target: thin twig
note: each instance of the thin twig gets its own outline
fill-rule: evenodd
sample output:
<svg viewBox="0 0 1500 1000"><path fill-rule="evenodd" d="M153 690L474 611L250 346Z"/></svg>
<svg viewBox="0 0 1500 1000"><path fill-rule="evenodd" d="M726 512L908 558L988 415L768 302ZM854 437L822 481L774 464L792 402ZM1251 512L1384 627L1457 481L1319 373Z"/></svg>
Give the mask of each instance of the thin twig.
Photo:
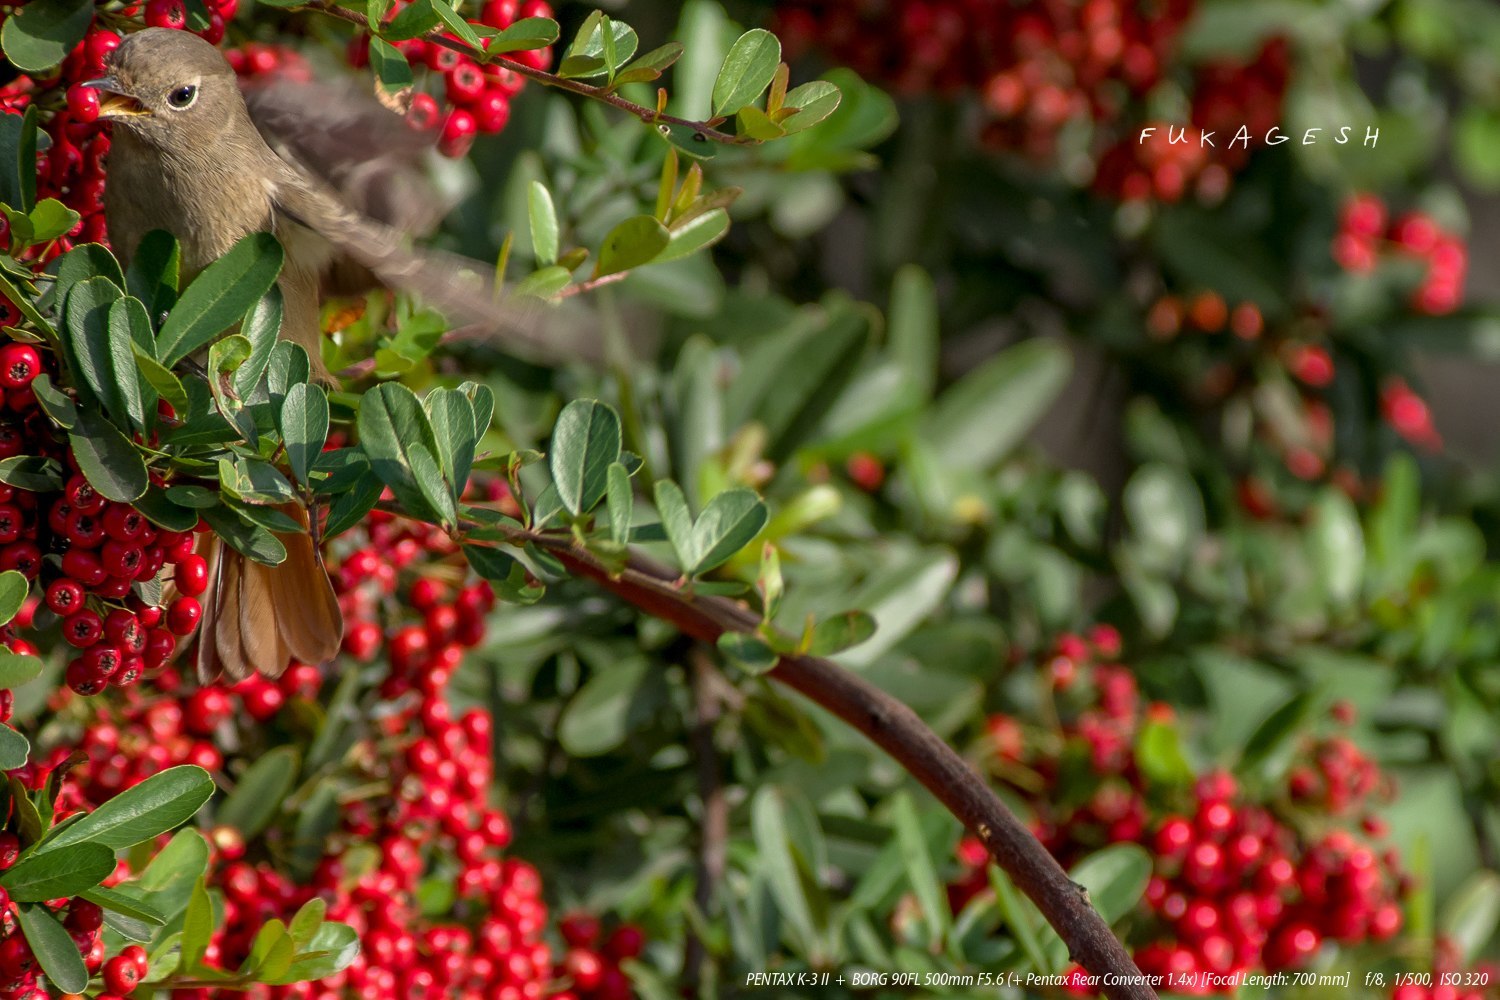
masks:
<svg viewBox="0 0 1500 1000"><path fill-rule="evenodd" d="M1101 991L1112 1000L1154 1000L1156 992L1078 886L1019 819L1000 800L959 754L935 734L908 706L866 680L826 659L803 655L782 656L769 676L805 695L868 737L893 757L984 843L994 860L1028 896L1067 945L1071 957L1099 979ZM568 535L513 528L508 531L515 544L533 544L556 558L571 575L589 578L619 598L704 643L715 643L724 632L752 633L761 624L758 616L742 605L722 597L687 595L676 586L679 575L634 553L618 573Z"/></svg>
<svg viewBox="0 0 1500 1000"><path fill-rule="evenodd" d="M722 785L721 764L715 741L715 729L722 713L722 703L717 691L719 677L709 653L702 645L695 645L688 654L688 675L693 696L694 710L693 726L689 737L697 767L697 780L701 809L695 893L695 903L700 914L709 917L725 872L729 831L729 804ZM684 949L684 981L691 993L696 994L702 975L706 948L690 923Z"/></svg>
<svg viewBox="0 0 1500 1000"><path fill-rule="evenodd" d="M474 49L461 41L446 36L446 28L438 27L421 36L425 41L445 47L471 57L484 64L491 64L498 59L503 59L507 68L520 75L546 86L571 92L612 106L633 116L648 125L673 125L691 130L695 140L716 142L728 145L758 145L758 140L723 132L705 123L660 113L656 109L634 103L603 87L598 87L535 68L509 57L510 53L490 54ZM331 0L325 0L312 8L334 17L369 30L367 17L337 5Z"/></svg>

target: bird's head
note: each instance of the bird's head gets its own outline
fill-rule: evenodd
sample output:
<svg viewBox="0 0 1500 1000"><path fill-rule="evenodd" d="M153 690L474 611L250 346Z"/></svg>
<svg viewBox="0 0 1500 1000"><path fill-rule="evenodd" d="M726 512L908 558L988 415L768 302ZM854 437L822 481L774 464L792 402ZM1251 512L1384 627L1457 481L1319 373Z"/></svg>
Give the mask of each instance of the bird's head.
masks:
<svg viewBox="0 0 1500 1000"><path fill-rule="evenodd" d="M101 117L120 123L143 138L163 145L209 138L218 134L244 105L232 69L214 45L189 32L160 28L150 28L128 35L108 58L105 76L85 84L101 91Z"/></svg>

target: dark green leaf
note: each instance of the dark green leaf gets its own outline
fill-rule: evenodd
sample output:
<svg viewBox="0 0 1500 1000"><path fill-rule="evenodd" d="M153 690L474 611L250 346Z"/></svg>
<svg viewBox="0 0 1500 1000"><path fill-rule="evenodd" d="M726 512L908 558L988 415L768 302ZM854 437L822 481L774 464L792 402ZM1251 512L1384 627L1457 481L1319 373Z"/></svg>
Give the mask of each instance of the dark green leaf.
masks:
<svg viewBox="0 0 1500 1000"><path fill-rule="evenodd" d="M23 766L26 762L30 749L29 740L7 724L0 723L0 769L10 770Z"/></svg>
<svg viewBox="0 0 1500 1000"><path fill-rule="evenodd" d="M110 376L116 385L125 416L135 430L144 433L148 430L148 417L147 406L151 406L150 420L155 422L155 397L147 398L148 389L143 391L141 381L141 367L136 360L136 353L152 343L151 327L143 305L132 297L113 301L108 310L108 353Z"/></svg>
<svg viewBox="0 0 1500 1000"><path fill-rule="evenodd" d="M11 112L0 114L0 202L28 212L35 200L36 178L37 174L36 125L37 112L35 104L28 104L23 114ZM82 3L79 8L91 17L92 3ZM0 41L3 41L3 29L0 29Z"/></svg>
<svg viewBox="0 0 1500 1000"><path fill-rule="evenodd" d="M300 757L295 747L279 746L261 755L238 780L233 791L216 813L217 820L238 830L248 839L255 837L268 826L282 807L283 802L294 786L300 769Z"/></svg>
<svg viewBox="0 0 1500 1000"><path fill-rule="evenodd" d="M23 574L15 570L0 571L0 625L8 624L22 607L29 588L29 582ZM15 683L5 684L5 671L0 668L0 687L15 687Z"/></svg>
<svg viewBox="0 0 1500 1000"><path fill-rule="evenodd" d="M130 295L145 303L153 328L176 303L180 270L180 248L175 238L165 230L152 230L143 237L131 259L125 278L125 286Z"/></svg>
<svg viewBox="0 0 1500 1000"><path fill-rule="evenodd" d="M813 630L812 639L808 652L815 656L831 656L864 642L873 636L876 630L876 623L873 617L862 611L850 611L819 622Z"/></svg>
<svg viewBox="0 0 1500 1000"><path fill-rule="evenodd" d="M361 447L369 458L372 468L391 490L398 501L413 515L435 522L441 517L431 506L416 479L411 450L414 444L423 446L430 457L438 451L432 427L420 402L412 391L397 383L384 383L366 393L361 401L358 422Z"/></svg>
<svg viewBox="0 0 1500 1000"><path fill-rule="evenodd" d="M696 575L717 567L753 540L765 525L768 515L764 504L752 490L735 488L716 495L704 509L692 528L692 561L683 568L690 575Z"/></svg>
<svg viewBox="0 0 1500 1000"><path fill-rule="evenodd" d="M89 974L78 948L68 932L47 907L29 905L16 908L20 927L41 969L61 993L82 993L89 983Z"/></svg>
<svg viewBox="0 0 1500 1000"><path fill-rule="evenodd" d="M100 885L80 894L104 908L124 915L146 924L162 927L166 922L166 917L148 902L131 897L113 889Z"/></svg>
<svg viewBox="0 0 1500 1000"><path fill-rule="evenodd" d="M275 344L267 371L268 390L272 401L279 406L284 402L285 395L291 386L309 381L311 372L311 364L308 354L301 346L282 339Z"/></svg>
<svg viewBox="0 0 1500 1000"><path fill-rule="evenodd" d="M266 565L278 565L286 559L285 546L267 529L249 522L235 512L225 507L205 509L201 514L221 539L246 556Z"/></svg>
<svg viewBox="0 0 1500 1000"><path fill-rule="evenodd" d="M473 404L463 392L450 389L435 389L430 391L423 403L433 429L434 437L440 449L438 456L444 476L453 488L453 500L457 501L462 494L470 474L478 438L476 412Z"/></svg>
<svg viewBox="0 0 1500 1000"><path fill-rule="evenodd" d="M757 791L751 802L751 827L761 869L770 884L776 909L793 928L804 947L811 945L817 938L811 907L803 880L794 857L787 824L786 807L780 792L768 784Z"/></svg>
<svg viewBox="0 0 1500 1000"><path fill-rule="evenodd" d="M80 397L81 402L97 399L103 403L107 412L122 424L126 419L123 397L114 375L110 349L109 312L111 304L123 296L121 290L106 278L96 277L75 284L70 290L63 306L65 343L71 363L88 392Z"/></svg>
<svg viewBox="0 0 1500 1000"><path fill-rule="evenodd" d="M191 818L212 795L215 789L213 778L203 768L191 765L180 765L158 773L111 798L81 821L43 845L39 853L47 853L84 841L105 845L112 849L122 849L150 839L175 828Z"/></svg>
<svg viewBox="0 0 1500 1000"><path fill-rule="evenodd" d="M524 566L515 558L495 547L478 545L463 545L463 552L471 567L482 577L490 582L499 598L508 602L525 605L535 603L544 594L545 588L528 580L528 574Z"/></svg>
<svg viewBox="0 0 1500 1000"><path fill-rule="evenodd" d="M717 639L717 646L720 652L746 673L757 676L767 673L776 666L780 658L778 653L765 641L749 634L736 632L725 632Z"/></svg>
<svg viewBox="0 0 1500 1000"><path fill-rule="evenodd" d="M600 249L594 274L595 278L630 270L652 262L667 248L672 236L659 220L649 215L638 215L624 220L615 226L606 237Z"/></svg>
<svg viewBox="0 0 1500 1000"><path fill-rule="evenodd" d="M114 850L101 843L71 843L66 848L52 849L49 845L19 862L0 877L0 884L9 892L11 899L20 902L34 902L75 895L99 884L114 871L116 861Z"/></svg>
<svg viewBox="0 0 1500 1000"><path fill-rule="evenodd" d="M414 82L412 70L404 54L394 46L379 37L370 39L369 57L371 67L380 86L389 94L398 95L412 87Z"/></svg>
<svg viewBox="0 0 1500 1000"><path fill-rule="evenodd" d="M273 285L269 291L256 302L244 319L239 332L251 342L251 353L236 370L234 376L234 390L241 399L248 398L266 370L282 327L284 308L282 292L279 286Z"/></svg>
<svg viewBox="0 0 1500 1000"><path fill-rule="evenodd" d="M97 243L85 243L74 247L57 260L57 279L53 292L57 302L65 301L67 292L75 283L95 277L105 277L123 291L126 283L119 264L107 247Z"/></svg>
<svg viewBox="0 0 1500 1000"><path fill-rule="evenodd" d="M590 677L568 703L559 720L557 734L562 747L571 755L583 757L608 753L621 745L629 734L645 722L649 714L643 692L652 666L642 657L632 657Z"/></svg>
<svg viewBox="0 0 1500 1000"><path fill-rule="evenodd" d="M311 485L309 471L326 441L329 428L329 410L326 392L322 387L308 383L302 383L289 388L279 414L280 428L289 464L298 481L305 485Z"/></svg>
<svg viewBox="0 0 1500 1000"><path fill-rule="evenodd" d="M741 36L730 49L725 58L713 87L713 113L717 116L732 116L743 107L756 102L771 84L781 60L781 45L774 35L762 29L752 29Z"/></svg>
<svg viewBox="0 0 1500 1000"><path fill-rule="evenodd" d="M444 0L432 0L432 6L441 21L445 24L455 37L470 47L477 50L482 47L479 37L475 33L471 25L451 6Z"/></svg>
<svg viewBox="0 0 1500 1000"><path fill-rule="evenodd" d="M158 359L168 367L205 346L225 330L241 320L249 309L267 293L279 275L283 259L283 250L275 237L267 233L254 233L243 238L225 255L208 266L187 288L163 325L157 340Z"/></svg>
<svg viewBox="0 0 1500 1000"><path fill-rule="evenodd" d="M378 501L383 491L383 482L372 472L360 477L352 488L338 497L330 508L324 535L330 538L336 537L363 521Z"/></svg>
<svg viewBox="0 0 1500 1000"><path fill-rule="evenodd" d="M83 38L93 20L94 8L92 0L36 0L20 8L6 20L0 32L0 44L8 61L20 71L39 75L58 65Z"/></svg>
<svg viewBox="0 0 1500 1000"><path fill-rule="evenodd" d="M56 460L33 456L20 455L0 460L0 482L30 492L47 492L62 487L61 466Z"/></svg>
<svg viewBox="0 0 1500 1000"><path fill-rule="evenodd" d="M382 33L385 38L392 41L411 39L425 34L438 25L439 17L433 6L433 0L415 0L399 11L396 15L385 27Z"/></svg>
<svg viewBox="0 0 1500 1000"><path fill-rule="evenodd" d="M607 405L594 400L575 400L564 408L556 423L549 453L549 463L554 483L563 506L574 516L581 516L593 508L605 494L609 466L621 458L621 427L618 415Z"/></svg>
<svg viewBox="0 0 1500 1000"><path fill-rule="evenodd" d="M90 407L77 411L77 423L67 437L81 472L99 494L116 502L129 503L139 499L146 491L149 481L146 465L139 451L116 427Z"/></svg>
<svg viewBox="0 0 1500 1000"><path fill-rule="evenodd" d="M136 366L141 375L157 394L171 405L177 417L184 418L189 408L189 399L181 382L175 374L160 364L144 349L137 344L133 344L132 349ZM131 302L136 300L130 299L122 301Z"/></svg>
<svg viewBox="0 0 1500 1000"><path fill-rule="evenodd" d="M614 84L618 86L630 83L650 82L660 78L663 73L680 59L684 51L684 45L679 42L671 42L645 54L624 67L614 78Z"/></svg>
<svg viewBox="0 0 1500 1000"><path fill-rule="evenodd" d="M197 511L193 506L176 503L171 495L171 491L193 489L189 487L173 487L166 491L157 488L149 489L147 493L134 502L134 506L153 523L170 531L190 531L196 526L198 519ZM218 501L210 494L210 502L205 506L211 506Z"/></svg>

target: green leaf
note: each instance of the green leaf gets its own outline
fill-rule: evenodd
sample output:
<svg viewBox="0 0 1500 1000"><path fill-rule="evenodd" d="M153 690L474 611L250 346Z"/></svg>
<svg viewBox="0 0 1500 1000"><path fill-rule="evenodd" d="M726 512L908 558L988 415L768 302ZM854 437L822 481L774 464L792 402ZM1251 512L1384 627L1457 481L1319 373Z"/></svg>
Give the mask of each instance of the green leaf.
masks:
<svg viewBox="0 0 1500 1000"><path fill-rule="evenodd" d="M42 846L38 853L47 853L84 841L105 845L113 850L127 848L174 829L192 817L213 794L215 787L213 779L203 768L191 765L180 765L158 773L111 798L98 808Z"/></svg>
<svg viewBox="0 0 1500 1000"><path fill-rule="evenodd" d="M752 29L741 36L728 51L714 84L712 94L714 116L732 116L742 108L758 100L771 84L781 60L781 45L774 35L762 29Z"/></svg>
<svg viewBox="0 0 1500 1000"><path fill-rule="evenodd" d="M785 804L780 792L768 784L757 791L751 802L751 826L758 857L758 866L768 880L776 909L793 928L805 948L817 938L811 907L790 841Z"/></svg>
<svg viewBox="0 0 1500 1000"><path fill-rule="evenodd" d="M726 561L756 537L764 526L768 515L764 504L754 491L742 488L735 488L718 494L708 503L692 528L684 570L687 575L694 576L714 568ZM669 522L668 533L671 538L673 528ZM677 548L677 539L673 538L673 545Z"/></svg>
<svg viewBox="0 0 1500 1000"><path fill-rule="evenodd" d="M790 90L786 96L784 109L798 109L793 113L780 120L779 124L788 134L805 130L825 120L837 110L842 99L842 93L835 84L825 81L813 81Z"/></svg>
<svg viewBox="0 0 1500 1000"><path fill-rule="evenodd" d="M556 21L543 17L529 17L517 21L490 37L485 46L486 51L492 55L516 51L544 48L555 43L559 38L560 30Z"/></svg>
<svg viewBox="0 0 1500 1000"><path fill-rule="evenodd" d="M288 926L288 931L297 949L304 949L308 946L325 918L327 903L320 897L314 896L300 907Z"/></svg>
<svg viewBox="0 0 1500 1000"><path fill-rule="evenodd" d="M326 391L320 386L307 383L300 383L289 388L278 417L288 462L297 480L305 486L312 486L309 472L326 442L330 418Z"/></svg>
<svg viewBox="0 0 1500 1000"><path fill-rule="evenodd" d="M634 499L629 474L624 465L618 462L610 463L606 473L607 484L606 489L608 505L611 538L616 544L624 545L629 542Z"/></svg>
<svg viewBox="0 0 1500 1000"><path fill-rule="evenodd" d="M620 86L631 83L650 82L659 79L663 73L680 59L685 50L682 43L673 41L651 51L625 66L617 73L613 81L614 86Z"/></svg>
<svg viewBox="0 0 1500 1000"><path fill-rule="evenodd" d="M657 219L649 215L638 215L624 220L615 226L606 237L601 247L593 277L597 278L630 270L652 262L671 243L671 234Z"/></svg>
<svg viewBox="0 0 1500 1000"><path fill-rule="evenodd" d="M34 104L28 104L23 114L10 113L0 114L0 202L28 212L35 200L37 168L36 133L37 110ZM92 2L79 5L86 16L92 17ZM0 29L0 45L3 45L3 29Z"/></svg>
<svg viewBox="0 0 1500 1000"><path fill-rule="evenodd" d="M572 279L572 273L566 268L559 266L550 266L539 270L529 275L515 285L514 294L518 296L527 296L546 299L554 296L568 286Z"/></svg>
<svg viewBox="0 0 1500 1000"><path fill-rule="evenodd" d="M127 286L120 265L108 248L98 243L86 243L74 247L57 259L57 279L53 292L56 301L65 302L67 291L76 283L95 277L105 277L122 290Z"/></svg>
<svg viewBox="0 0 1500 1000"><path fill-rule="evenodd" d="M189 407L189 399L181 382L175 374L155 360L147 351L138 344L132 344L132 350L137 369L154 391L171 405L178 418L185 418ZM122 301L136 301L131 299Z"/></svg>
<svg viewBox="0 0 1500 1000"><path fill-rule="evenodd" d="M556 264L559 251L559 228L552 197L546 186L539 181L532 181L528 193L528 209L534 258L539 265L548 266Z"/></svg>
<svg viewBox="0 0 1500 1000"><path fill-rule="evenodd" d="M430 450L420 443L414 442L408 448L411 470L418 489L426 502L428 508L436 513L438 522L450 532L457 528L457 516L454 496L456 491L445 479L437 459Z"/></svg>
<svg viewBox="0 0 1500 1000"><path fill-rule="evenodd" d="M171 912L185 903L186 895L173 906L172 899L178 887L185 887L205 873L209 859L209 848L202 835L192 828L179 830L154 856L132 886L152 895L154 903L158 903L164 911Z"/></svg>
<svg viewBox="0 0 1500 1000"><path fill-rule="evenodd" d="M1150 854L1137 844L1122 843L1109 846L1090 855L1073 866L1070 872L1071 879L1088 890L1090 901L1106 923L1113 924L1133 910L1144 892L1153 870L1153 862Z"/></svg>
<svg viewBox="0 0 1500 1000"><path fill-rule="evenodd" d="M654 258L653 263L664 263L684 258L714 245L726 235L730 226L729 213L723 209L714 209L694 217L685 223L671 229L669 244Z"/></svg>
<svg viewBox="0 0 1500 1000"><path fill-rule="evenodd" d="M720 652L746 673L757 676L767 673L779 663L780 655L765 641L753 635L736 632L727 632L721 634L716 644Z"/></svg>
<svg viewBox="0 0 1500 1000"><path fill-rule="evenodd" d="M587 757L608 753L621 745L629 735L649 718L650 710L644 692L651 667L644 657L629 658L589 677L565 707L558 723L557 736L564 750L572 756Z"/></svg>
<svg viewBox="0 0 1500 1000"><path fill-rule="evenodd" d="M0 460L0 482L31 492L48 492L62 488L61 465L55 460L38 456L19 455Z"/></svg>
<svg viewBox="0 0 1500 1000"><path fill-rule="evenodd" d="M108 355L110 375L115 384L124 413L135 430L144 433L148 428L147 403L154 408L149 416L154 421L155 398L147 399L142 390L140 369L135 360L136 351L151 343L152 333L144 306L132 297L113 301L108 310Z"/></svg>
<svg viewBox="0 0 1500 1000"><path fill-rule="evenodd" d="M359 478L351 489L340 496L330 507L324 535L329 538L336 537L362 521L375 506L383 492L383 484L379 477L369 473Z"/></svg>
<svg viewBox="0 0 1500 1000"><path fill-rule="evenodd" d="M757 141L770 141L783 137L786 133L785 129L759 108L753 105L747 105L736 112L736 134Z"/></svg>
<svg viewBox="0 0 1500 1000"><path fill-rule="evenodd" d="M415 0L398 12L382 31L384 38L393 41L407 40L426 34L439 24L439 16L434 8L434 0Z"/></svg>
<svg viewBox="0 0 1500 1000"><path fill-rule="evenodd" d="M71 288L63 307L64 324L62 328L70 362L89 393L81 397L82 402L96 399L102 402L107 412L122 424L125 418L123 397L112 369L108 315L111 303L123 296L121 290L106 278L96 277L78 283Z"/></svg>
<svg viewBox="0 0 1500 1000"><path fill-rule="evenodd" d="M279 919L273 918L261 926L254 939L249 953L240 968L239 973L254 980L271 979L283 974L290 968L295 952L295 945L284 923Z"/></svg>
<svg viewBox="0 0 1500 1000"><path fill-rule="evenodd" d="M575 400L567 405L560 414L554 429L549 452L549 466L561 503L573 516L580 516L591 510L606 493L609 466L620 460L622 435L619 417L611 407L594 400Z"/></svg>
<svg viewBox="0 0 1500 1000"><path fill-rule="evenodd" d="M470 24L451 6L444 0L432 0L432 6L441 21L445 24L455 37L471 48L477 50L482 49L482 43Z"/></svg>
<svg viewBox="0 0 1500 1000"><path fill-rule="evenodd" d="M388 94L397 95L412 88L414 81L412 70L404 54L394 46L380 38L376 37L370 39L369 59L371 67L381 88Z"/></svg>
<svg viewBox="0 0 1500 1000"><path fill-rule="evenodd" d="M1189 785L1193 780L1195 775L1182 750L1180 733L1175 725L1169 722L1149 721L1143 725L1138 734L1135 748L1137 765L1149 781L1165 784Z"/></svg>
<svg viewBox="0 0 1500 1000"><path fill-rule="evenodd" d="M242 554L266 565L278 565L286 559L287 553L284 545L266 528L248 521L240 514L226 507L203 509L201 515L220 538Z"/></svg>
<svg viewBox="0 0 1500 1000"><path fill-rule="evenodd" d="M997 463L1022 439L1066 386L1071 370L1071 355L1062 342L1036 338L1005 350L963 378L939 397L924 423L923 435L938 462L954 469L986 470Z"/></svg>
<svg viewBox="0 0 1500 1000"><path fill-rule="evenodd" d="M1304 691L1293 696L1273 710L1255 729L1245 742L1238 766L1242 771L1259 770L1282 751L1290 748L1295 737L1303 731L1305 723L1315 714L1319 703L1313 693Z"/></svg>
<svg viewBox="0 0 1500 1000"><path fill-rule="evenodd" d="M1489 871L1479 871L1469 877L1448 900L1444 907L1439 923L1439 937L1454 945L1461 965L1468 966L1480 959L1485 946L1493 937L1500 924L1500 875Z"/></svg>
<svg viewBox="0 0 1500 1000"><path fill-rule="evenodd" d="M929 844L919 819L915 805L910 795L903 792L895 797L892 816L902 861L928 928L928 940L936 947L946 940L951 920L951 912L943 883L939 880Z"/></svg>
<svg viewBox="0 0 1500 1000"><path fill-rule="evenodd" d="M584 22L559 64L557 74L565 78L585 78L609 73L633 56L638 46L638 38L635 31L624 23L608 18L600 11L595 10Z"/></svg>
<svg viewBox="0 0 1500 1000"><path fill-rule="evenodd" d="M184 915L180 943L181 965L184 970L193 971L200 965L209 943L214 927L212 904L203 879L200 875L195 882Z"/></svg>
<svg viewBox="0 0 1500 1000"><path fill-rule="evenodd" d="M216 820L240 831L247 840L255 837L271 823L295 784L300 770L300 755L295 747L280 745L261 755L239 778L232 792L217 812Z"/></svg>
<svg viewBox="0 0 1500 1000"><path fill-rule="evenodd" d="M867 641L876 631L876 620L866 612L856 610L847 612L821 621L814 628L808 653L815 656L831 656Z"/></svg>
<svg viewBox="0 0 1500 1000"><path fill-rule="evenodd" d="M1337 606L1347 606L1357 599L1364 578L1365 544L1358 513L1349 497L1340 490L1331 487L1322 491L1314 507L1310 534L1313 556L1326 593L1331 603Z"/></svg>
<svg viewBox="0 0 1500 1000"><path fill-rule="evenodd" d="M0 723L0 769L10 770L23 766L27 760L30 748L29 740L7 724Z"/></svg>
<svg viewBox="0 0 1500 1000"><path fill-rule="evenodd" d="M116 890L101 885L85 891L81 895L104 908L121 914L143 923L162 927L166 922L166 916L149 903L126 895Z"/></svg>
<svg viewBox="0 0 1500 1000"><path fill-rule="evenodd" d="M545 588L528 580L528 574L524 566L515 558L495 547L478 545L463 545L463 552L471 567L482 577L491 583L498 597L507 602L524 605L533 604L545 594Z"/></svg>
<svg viewBox="0 0 1500 1000"><path fill-rule="evenodd" d="M0 625L8 624L21 609L29 588L29 582L23 574L15 570L0 571ZM0 687L12 687L16 685L5 683L5 672L0 669Z"/></svg>
<svg viewBox="0 0 1500 1000"><path fill-rule="evenodd" d="M176 303L180 270L180 248L174 236L163 230L151 230L141 240L126 271L125 287L129 294L144 303L153 327L160 323L163 317Z"/></svg>
<svg viewBox="0 0 1500 1000"><path fill-rule="evenodd" d="M21 929L42 970L61 993L82 993L89 983L89 974L77 946L69 933L45 906L21 906L16 909Z"/></svg>
<svg viewBox="0 0 1500 1000"><path fill-rule="evenodd" d="M46 243L65 235L80 219L80 214L53 198L47 198L38 203L30 212L28 217L32 228L32 239L38 243Z"/></svg>
<svg viewBox="0 0 1500 1000"><path fill-rule="evenodd" d="M44 668L43 660L35 656L0 651L0 689L12 690L40 676ZM17 571L6 571L1 578Z"/></svg>
<svg viewBox="0 0 1500 1000"><path fill-rule="evenodd" d="M452 488L452 500L458 501L469 479L479 435L478 418L473 402L461 390L435 389L429 392L423 403L440 450L438 456L443 474Z"/></svg>
<svg viewBox="0 0 1500 1000"><path fill-rule="evenodd" d="M17 9L0 30L0 44L8 61L18 69L29 74L40 74L60 64L68 54L84 37L93 19L94 7L92 0L36 0Z"/></svg>
<svg viewBox="0 0 1500 1000"><path fill-rule="evenodd" d="M275 978L266 978L262 980L274 986L323 979L337 974L349 966L359 954L360 940L352 927L342 923L328 922L320 926L304 951L297 956L284 974Z"/></svg>
<svg viewBox="0 0 1500 1000"><path fill-rule="evenodd" d="M101 842L71 843L65 848L39 851L20 861L0 877L0 884L9 892L11 899L20 902L34 902L75 895L99 884L114 871L116 860L114 851Z"/></svg>
<svg viewBox="0 0 1500 1000"><path fill-rule="evenodd" d="M67 437L81 472L99 494L116 502L129 503L139 499L150 485L145 463L139 451L115 426L91 408L77 410L77 423Z"/></svg>
<svg viewBox="0 0 1500 1000"><path fill-rule="evenodd" d="M438 450L432 427L420 402L411 390L397 383L384 383L366 393L361 401L358 422L360 443L375 472L391 490L397 500L413 515L435 522L439 520L439 513L431 507L417 481L413 466L412 445L421 445L431 457Z"/></svg>
<svg viewBox="0 0 1500 1000"><path fill-rule="evenodd" d="M248 398L266 370L283 324L284 308L283 296L279 286L274 286L252 306L241 325L240 332L251 344L251 353L235 371L233 383L236 394L243 399Z"/></svg>
<svg viewBox="0 0 1500 1000"><path fill-rule="evenodd" d="M281 244L269 233L253 233L243 238L222 257L210 264L187 288L163 325L157 339L157 357L168 368L204 347L225 330L240 321L249 309L267 293L279 275L284 256Z"/></svg>

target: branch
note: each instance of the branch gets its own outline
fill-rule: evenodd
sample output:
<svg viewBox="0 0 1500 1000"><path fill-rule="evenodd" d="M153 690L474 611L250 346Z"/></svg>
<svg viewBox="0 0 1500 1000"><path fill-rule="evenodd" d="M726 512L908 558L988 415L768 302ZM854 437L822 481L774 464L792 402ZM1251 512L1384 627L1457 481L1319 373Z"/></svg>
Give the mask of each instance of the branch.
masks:
<svg viewBox="0 0 1500 1000"><path fill-rule="evenodd" d="M796 690L861 732L893 757L985 844L993 859L1037 906L1068 947L1070 956L1101 981L1101 991L1112 1000L1154 1000L1156 992L1079 888L1034 836L951 747L936 735L909 707L871 683L824 658L798 655L782 657L769 676ZM633 552L621 571L615 572L568 535L543 533L517 528L510 531L515 544L533 544L556 558L570 573L593 580L614 595L704 643L715 643L724 632L753 633L761 622L750 610L726 598L693 596L677 589L678 575Z"/></svg>
<svg viewBox="0 0 1500 1000"><path fill-rule="evenodd" d="M498 59L503 59L507 68L520 75L546 86L567 91L610 105L631 115L648 125L672 125L692 130L694 140L716 142L727 145L755 145L759 141L723 132L705 123L664 114L655 109L626 100L610 90L559 76L506 57L508 53L490 55L444 34L447 28L437 27L420 37L425 41L445 47L475 59L483 64L492 64ZM365 16L336 4L333 0L323 0L314 9L367 30L371 27Z"/></svg>
<svg viewBox="0 0 1500 1000"><path fill-rule="evenodd" d="M721 716L721 702L715 687L722 684L709 651L698 644L688 652L687 666L694 703L691 745L697 761L697 784L702 809L694 904L706 918L711 911L725 872L729 834L729 803L722 784L720 772L721 763L715 743L715 727ZM690 923L684 957L684 977L688 987L695 991L703 974L705 947Z"/></svg>

